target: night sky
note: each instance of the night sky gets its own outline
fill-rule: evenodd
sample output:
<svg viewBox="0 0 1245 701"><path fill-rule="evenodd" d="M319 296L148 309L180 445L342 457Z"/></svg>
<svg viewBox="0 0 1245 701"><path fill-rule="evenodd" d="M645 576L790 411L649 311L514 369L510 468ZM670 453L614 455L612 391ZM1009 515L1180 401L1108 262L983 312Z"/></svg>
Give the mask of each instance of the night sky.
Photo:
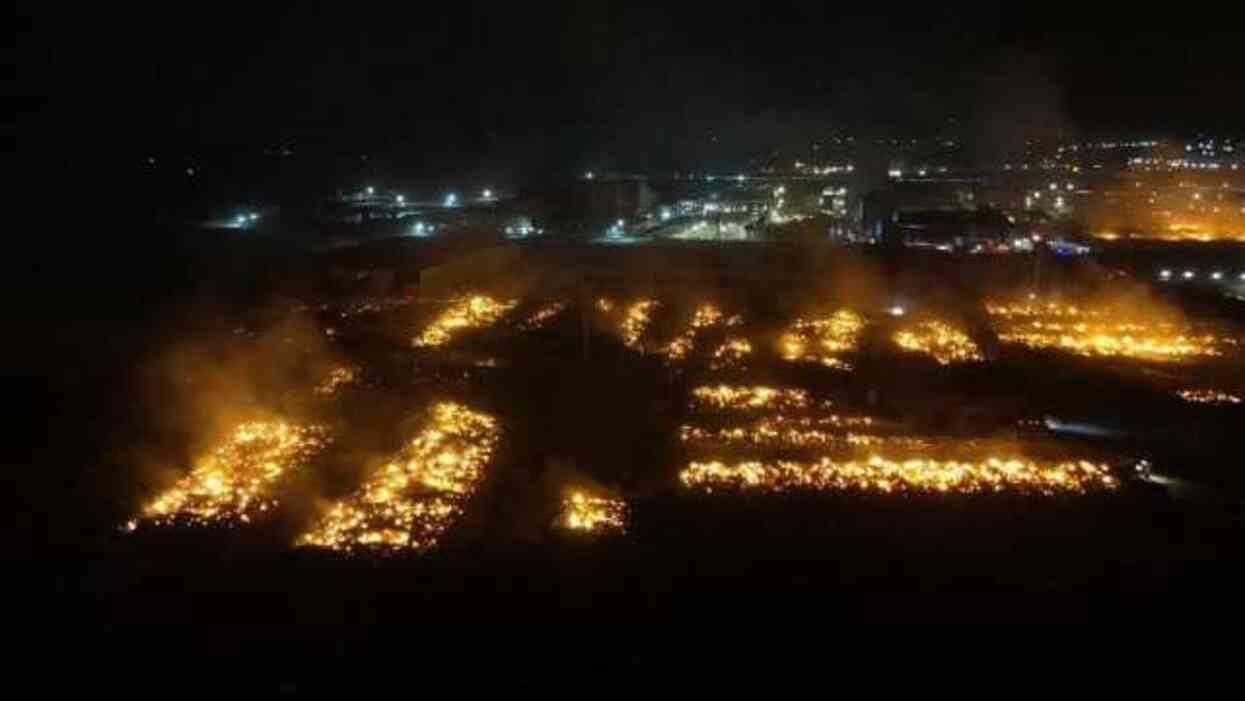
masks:
<svg viewBox="0 0 1245 701"><path fill-rule="evenodd" d="M71 145L80 153L232 149L287 143L398 150L436 170L489 163L524 173L578 168L585 164L640 169L690 167L705 158L746 158L823 133L897 131L918 136L952 134L994 146L1033 133L1071 137L1117 132L1153 135L1243 131L1245 65L1241 30L1202 11L1156 16L1136 3L1128 10L1047 3L1023 8L942 4L912 12L899 4L886 6L887 16L863 16L837 3L751 3L639 9L618 1L563 4L451 2L442 6L341 4L333 10L221 4L47 9L38 3L18 3L16 124L22 144Z"/></svg>

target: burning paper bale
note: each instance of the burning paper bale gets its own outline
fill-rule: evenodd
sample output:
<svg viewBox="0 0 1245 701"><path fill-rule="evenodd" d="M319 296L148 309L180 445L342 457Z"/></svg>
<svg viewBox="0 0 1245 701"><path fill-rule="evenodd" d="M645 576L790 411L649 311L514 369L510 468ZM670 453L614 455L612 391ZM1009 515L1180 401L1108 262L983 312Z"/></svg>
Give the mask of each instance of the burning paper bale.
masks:
<svg viewBox="0 0 1245 701"><path fill-rule="evenodd" d="M1225 346L1237 344L1235 339L1196 332L1191 326L1168 320L1156 320L1153 313L1129 313L1107 306L1086 306L1068 305L1052 302L1031 301L1024 303L987 303L986 309L992 318L1001 342L1021 345L1038 350L1053 349L1089 357L1119 357L1159 362L1166 362L1221 355Z"/></svg>
<svg viewBox="0 0 1245 701"><path fill-rule="evenodd" d="M628 306L621 324L622 332L622 339L625 346L634 350L641 350L640 340L650 324L652 313L660 304L654 300L641 300Z"/></svg>
<svg viewBox="0 0 1245 701"><path fill-rule="evenodd" d="M678 362L686 359L694 348L697 336L703 330L715 327L728 327L737 326L742 323L742 317L738 315L727 317L716 307L712 305L702 305L695 312L686 330L681 334L673 339L662 351L669 362Z"/></svg>
<svg viewBox="0 0 1245 701"><path fill-rule="evenodd" d="M553 302L543 306L535 311L520 324L521 329L527 331L536 330L544 327L566 309L566 304L562 302Z"/></svg>
<svg viewBox="0 0 1245 701"><path fill-rule="evenodd" d="M486 295L465 295L451 300L448 307L417 336L413 340L413 345L418 348L431 348L443 346L449 343L455 335L463 331L489 327L497 323L519 304L517 300L504 299L500 300Z"/></svg>
<svg viewBox="0 0 1245 701"><path fill-rule="evenodd" d="M959 363L981 362L984 358L976 343L961 329L940 321L925 321L896 333L893 338L897 345L907 351L926 354L933 358L942 366Z"/></svg>
<svg viewBox="0 0 1245 701"><path fill-rule="evenodd" d="M852 366L841 356L857 351L866 322L862 316L850 310L839 310L827 318L810 320L798 319L789 330L779 338L779 350L782 357L789 362L815 362L831 368L850 370Z"/></svg>
<svg viewBox="0 0 1245 701"><path fill-rule="evenodd" d="M320 426L302 426L281 422L256 421L240 424L223 444L198 463L190 473L143 508L139 518L127 524L127 530L133 530L144 520L157 525L203 525L248 523L258 514L272 510L279 502L275 494L284 477L303 468L330 443L327 429Z"/></svg>
<svg viewBox="0 0 1245 701"><path fill-rule="evenodd" d="M1039 462L1015 458L990 458L979 461L936 460L916 458L899 461L874 456L864 460L836 461L826 457L814 462L784 461L749 461L730 463L719 461L692 462L679 474L682 485L711 492L716 488L750 491L780 492L788 490L947 493L967 494L1010 491L1051 495L1059 493L1079 494L1094 490L1113 489L1119 484L1106 465L1083 461Z"/></svg>
<svg viewBox="0 0 1245 701"><path fill-rule="evenodd" d="M1177 392L1177 396L1187 402L1194 403L1217 404L1241 404L1243 400L1239 396L1229 393L1211 389L1185 389Z"/></svg>
<svg viewBox="0 0 1245 701"><path fill-rule="evenodd" d="M752 352L752 346L749 340L744 338L728 338L714 350L710 362L711 369L717 371L740 366Z"/></svg>
<svg viewBox="0 0 1245 701"><path fill-rule="evenodd" d="M812 403L808 392L802 389L794 388L759 386L739 386L722 384L714 386L702 386L692 389L692 407L715 410L738 411L807 409Z"/></svg>
<svg viewBox="0 0 1245 701"><path fill-rule="evenodd" d="M624 533L626 520L626 505L622 500L603 497L592 496L580 491L575 491L563 499L559 524L566 530L593 534L616 533Z"/></svg>
<svg viewBox="0 0 1245 701"><path fill-rule="evenodd" d="M314 527L297 540L298 545L342 551L361 549L399 550L425 550L436 545L442 535L458 520L464 504L476 490L499 439L496 419L454 403L440 403L432 408L429 423L398 456L371 476L356 493L329 508Z"/></svg>
<svg viewBox="0 0 1245 701"><path fill-rule="evenodd" d="M361 369L355 366L339 366L331 370L325 378L312 390L315 394L326 397L334 397L343 389L358 382L362 375Z"/></svg>

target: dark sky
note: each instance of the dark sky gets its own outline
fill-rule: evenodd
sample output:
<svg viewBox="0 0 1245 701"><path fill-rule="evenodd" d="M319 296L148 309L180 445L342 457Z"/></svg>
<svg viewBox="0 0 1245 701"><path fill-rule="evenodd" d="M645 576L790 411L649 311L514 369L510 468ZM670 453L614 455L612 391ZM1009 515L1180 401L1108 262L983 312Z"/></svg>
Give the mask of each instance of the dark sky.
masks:
<svg viewBox="0 0 1245 701"><path fill-rule="evenodd" d="M630 3L585 1L571 4L445 2L436 7L421 3L282 8L263 3L78 8L19 2L14 102L18 130L33 143L69 143L82 150L227 149L289 140L373 149L400 148L444 169L462 161L496 160L527 170L574 168L590 163L642 168L680 166L713 152L745 155L822 130L892 130L935 135L952 128L989 143L1032 130L1078 135L1114 130L1157 135L1207 130L1245 131L1245 31L1195 10L1157 16L1143 5L952 5L913 10L900 3L887 4L887 15L866 16L840 3L727 3L640 10Z"/></svg>

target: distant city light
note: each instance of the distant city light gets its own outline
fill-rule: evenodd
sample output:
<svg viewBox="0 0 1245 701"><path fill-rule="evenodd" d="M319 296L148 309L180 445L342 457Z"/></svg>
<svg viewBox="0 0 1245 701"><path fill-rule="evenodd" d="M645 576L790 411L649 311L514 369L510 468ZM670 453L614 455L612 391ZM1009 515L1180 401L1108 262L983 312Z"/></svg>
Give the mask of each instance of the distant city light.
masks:
<svg viewBox="0 0 1245 701"><path fill-rule="evenodd" d="M1165 269L1159 272L1159 277L1164 280L1167 280L1171 278L1172 274L1171 270Z"/></svg>
<svg viewBox="0 0 1245 701"><path fill-rule="evenodd" d="M900 169L891 169L887 171L890 178L901 178L904 172Z"/></svg>
<svg viewBox="0 0 1245 701"><path fill-rule="evenodd" d="M671 217L671 211L667 208L663 208L660 213L660 219L663 221L668 221Z"/></svg>
<svg viewBox="0 0 1245 701"><path fill-rule="evenodd" d="M1223 276L1222 272L1217 271L1213 273L1212 272L1211 278L1214 280L1221 280Z"/></svg>
<svg viewBox="0 0 1245 701"><path fill-rule="evenodd" d="M375 189L373 186L369 186L366 188L366 192L368 196L371 196L375 194Z"/></svg>
<svg viewBox="0 0 1245 701"><path fill-rule="evenodd" d="M592 171L589 171L585 173L585 179L590 180L594 179L595 175Z"/></svg>
<svg viewBox="0 0 1245 701"><path fill-rule="evenodd" d="M618 221L617 219L616 225L617 227L622 228L626 225L623 219L619 219Z"/></svg>
<svg viewBox="0 0 1245 701"><path fill-rule="evenodd" d="M249 214L249 218L251 221L255 221L259 218L259 214L253 212Z"/></svg>
<svg viewBox="0 0 1245 701"><path fill-rule="evenodd" d="M1186 279L1191 279L1195 277L1195 272L1191 270L1188 270L1183 273L1183 277Z"/></svg>
<svg viewBox="0 0 1245 701"><path fill-rule="evenodd" d="M444 206L449 207L455 207L458 201L457 199L457 195L453 193L446 194L444 201Z"/></svg>
<svg viewBox="0 0 1245 701"><path fill-rule="evenodd" d="M492 199L493 195L491 189L484 189L482 195L484 200Z"/></svg>
<svg viewBox="0 0 1245 701"><path fill-rule="evenodd" d="M899 317L906 315L906 309L901 305L893 305L888 309L888 313L892 316Z"/></svg>
<svg viewBox="0 0 1245 701"><path fill-rule="evenodd" d="M746 180L746 176L742 174L738 174L736 178L738 182L742 182Z"/></svg>
<svg viewBox="0 0 1245 701"><path fill-rule="evenodd" d="M405 200L405 196L400 194L395 197L396 201L398 205L404 204Z"/></svg>

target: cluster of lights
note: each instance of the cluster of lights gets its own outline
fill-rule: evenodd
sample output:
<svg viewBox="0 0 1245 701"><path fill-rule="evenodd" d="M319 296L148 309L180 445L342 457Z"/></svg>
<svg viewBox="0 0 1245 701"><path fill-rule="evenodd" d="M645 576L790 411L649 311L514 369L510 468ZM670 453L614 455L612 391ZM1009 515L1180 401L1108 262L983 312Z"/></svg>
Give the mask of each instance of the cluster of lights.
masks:
<svg viewBox="0 0 1245 701"><path fill-rule="evenodd" d="M414 438L395 459L379 469L352 495L326 510L313 527L298 538L297 545L342 551L363 550L425 550L434 546L462 513L463 505L477 489L499 439L499 432L495 418L453 403L439 403L432 408L429 425Z"/></svg>
<svg viewBox="0 0 1245 701"><path fill-rule="evenodd" d="M984 359L976 343L963 331L942 321L923 321L909 328L898 331L893 337L894 342L905 351L924 353L932 357L941 365L948 365L956 363L980 362Z"/></svg>
<svg viewBox="0 0 1245 701"><path fill-rule="evenodd" d="M1217 404L1242 404L1242 397L1229 393L1211 389L1185 389L1177 392L1177 396L1187 402L1194 403Z"/></svg>
<svg viewBox="0 0 1245 701"><path fill-rule="evenodd" d="M595 534L620 533L625 532L626 518L626 503L620 499L592 496L580 491L575 491L563 499L558 523L563 528L570 531Z"/></svg>
<svg viewBox="0 0 1245 701"><path fill-rule="evenodd" d="M1212 281L1219 282L1230 276L1226 275L1221 269L1208 273L1207 277ZM1170 269L1161 269L1158 274L1158 278L1163 281L1167 281L1172 280L1175 275L1174 271ZM1192 280L1197 278L1197 271L1189 269L1184 271L1180 274L1180 278L1186 280ZM1238 280L1245 281L1245 272L1241 272L1236 276Z"/></svg>
<svg viewBox="0 0 1245 701"><path fill-rule="evenodd" d="M702 386L692 389L692 407L722 411L789 410L805 409L813 405L808 392L798 388L774 387L758 385L754 386L744 386L720 384L713 386Z"/></svg>
<svg viewBox="0 0 1245 701"><path fill-rule="evenodd" d="M1083 307L1047 302L1027 304L987 304L986 310L994 319L1000 342L1020 344L1035 349L1055 349L1084 356L1121 357L1155 361L1170 361L1202 356L1222 355L1221 346L1234 344L1234 339L1222 338L1207 334L1197 335L1170 322L1158 321L1136 321L1105 307Z"/></svg>
<svg viewBox="0 0 1245 701"><path fill-rule="evenodd" d="M672 340L663 350L663 354L672 362L684 360L689 356L695 345L696 336L700 331L713 327L729 327L736 326L742 323L742 318L738 315L727 317L716 307L712 305L703 305L695 311L687 329L681 334Z"/></svg>
<svg viewBox="0 0 1245 701"><path fill-rule="evenodd" d="M284 477L304 467L330 443L327 429L320 426L303 426L280 422L257 421L240 424L223 444L199 462L191 472L144 507L139 518L126 523L126 529L133 531L142 520L159 525L183 524L200 525L249 523L252 517L268 512L278 504L275 493Z"/></svg>
<svg viewBox="0 0 1245 701"><path fill-rule="evenodd" d="M810 320L799 319L794 323L791 330L783 334L779 340L780 353L786 361L809 361L839 369L850 370L851 366L840 356L856 351L866 322L862 316L850 310L839 310L827 318Z"/></svg>
<svg viewBox="0 0 1245 701"><path fill-rule="evenodd" d="M566 308L566 304L562 302L551 302L539 308L525 319L519 326L524 330L534 330L542 328L564 311Z"/></svg>
<svg viewBox="0 0 1245 701"><path fill-rule="evenodd" d="M717 461L690 462L679 474L683 485L712 492L714 488L776 492L789 490L944 493L972 494L1011 491L1042 494L1083 493L1096 489L1113 489L1119 484L1106 465L1082 461L1040 462L1015 458L992 457L978 461L963 461L916 458L898 461L872 455L869 459L838 461L826 458L813 462L789 461L747 461L732 463Z"/></svg>
<svg viewBox="0 0 1245 701"><path fill-rule="evenodd" d="M426 329L413 339L413 346L418 347L438 347L447 344L455 334L465 330L484 328L496 324L518 304L517 300L498 299L484 295L465 295L451 300L449 305Z"/></svg>

